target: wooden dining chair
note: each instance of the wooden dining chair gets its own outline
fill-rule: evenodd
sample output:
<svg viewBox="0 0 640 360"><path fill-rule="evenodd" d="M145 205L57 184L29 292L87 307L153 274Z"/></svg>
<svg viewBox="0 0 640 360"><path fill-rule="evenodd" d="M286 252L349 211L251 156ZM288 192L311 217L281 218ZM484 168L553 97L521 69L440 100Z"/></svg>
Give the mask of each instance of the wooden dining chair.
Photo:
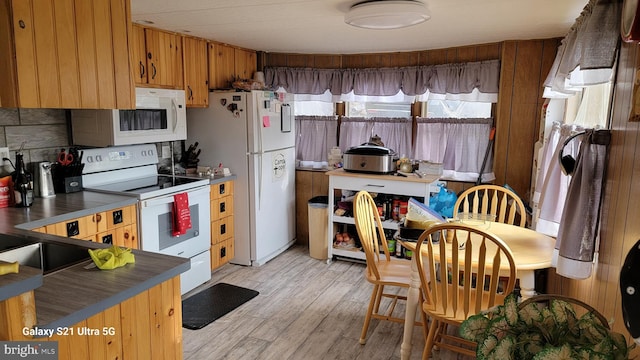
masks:
<svg viewBox="0 0 640 360"><path fill-rule="evenodd" d="M517 194L510 190L504 187L496 185L485 184L471 187L460 194L454 206L453 217L456 218L458 214L462 213L467 214L477 214L492 215L496 218L493 221L515 225L522 227L526 226L526 210L524 204Z"/></svg>
<svg viewBox="0 0 640 360"><path fill-rule="evenodd" d="M405 259L398 259L390 256L387 242L381 220L375 203L371 195L365 191L359 191L355 197L353 208L355 223L362 247L366 256L366 263L365 278L374 286L370 298L360 339L360 344L365 344L368 328L372 318L402 323L406 320L402 317L394 316L393 312L398 301L402 300L406 301L406 291L399 291L398 287L408 289L410 285L411 262ZM391 301L384 312L379 311L382 299L388 297ZM422 323L414 320L416 325L423 326L426 322L426 318L423 312L422 317ZM395 291L384 292L387 287L395 287Z"/></svg>
<svg viewBox="0 0 640 360"><path fill-rule="evenodd" d="M421 307L424 313L431 319L422 359L428 359L434 346L474 357L476 344L446 332L449 325L458 327L467 318L482 311L503 303L504 299L515 288L516 266L510 249L500 238L488 232L457 223L445 223L429 228L419 237L414 254L419 271L423 301Z"/></svg>

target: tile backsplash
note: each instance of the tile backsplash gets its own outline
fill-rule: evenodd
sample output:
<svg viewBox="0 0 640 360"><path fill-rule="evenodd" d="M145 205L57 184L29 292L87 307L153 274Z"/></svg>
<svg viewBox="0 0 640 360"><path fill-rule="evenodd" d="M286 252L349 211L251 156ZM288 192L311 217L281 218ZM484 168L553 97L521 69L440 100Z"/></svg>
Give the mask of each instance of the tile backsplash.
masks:
<svg viewBox="0 0 640 360"><path fill-rule="evenodd" d="M15 151L19 149L24 141L24 159L25 163L45 161L55 161L60 148L68 147L70 139L68 132L65 110L59 109L10 109L0 108L0 147L9 147L11 161L15 161ZM14 170L10 165L0 166L0 175L7 174Z"/></svg>
<svg viewBox="0 0 640 360"><path fill-rule="evenodd" d="M12 109L0 108L0 147L9 147L11 161L15 161L15 153L24 141L24 160L26 164L48 161L54 162L61 148L67 148L72 145L72 139L66 117L66 109ZM162 145L169 145L173 150L173 157L176 162L181 157L181 149L184 145L181 141L176 141L172 144L167 142L161 143L156 143L158 154L162 154ZM160 157L158 166L164 171L171 171L172 164L171 159L164 159ZM0 158L0 176L7 175L13 171L12 166L8 163L3 167Z"/></svg>

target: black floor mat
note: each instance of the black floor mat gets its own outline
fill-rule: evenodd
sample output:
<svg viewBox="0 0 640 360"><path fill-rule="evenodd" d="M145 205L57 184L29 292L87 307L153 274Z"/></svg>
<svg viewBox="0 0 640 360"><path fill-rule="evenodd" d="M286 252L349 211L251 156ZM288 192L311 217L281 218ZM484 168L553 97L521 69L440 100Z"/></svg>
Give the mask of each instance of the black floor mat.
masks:
<svg viewBox="0 0 640 360"><path fill-rule="evenodd" d="M224 283L218 283L182 301L182 307L183 327L196 330L204 327L219 318L230 312L259 294L259 292L254 290L244 288Z"/></svg>

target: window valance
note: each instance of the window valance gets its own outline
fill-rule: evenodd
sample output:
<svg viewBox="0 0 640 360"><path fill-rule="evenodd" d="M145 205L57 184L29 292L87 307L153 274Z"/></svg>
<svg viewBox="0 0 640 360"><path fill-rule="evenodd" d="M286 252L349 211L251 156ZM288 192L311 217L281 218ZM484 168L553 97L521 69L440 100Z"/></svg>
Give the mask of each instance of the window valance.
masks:
<svg viewBox="0 0 640 360"><path fill-rule="evenodd" d="M615 61L620 37L620 23L622 4L622 0L590 0L559 46L556 57L545 83L545 89L544 98L561 98L571 96L586 86L607 83L613 79Z"/></svg>
<svg viewBox="0 0 640 360"><path fill-rule="evenodd" d="M475 91L486 94L493 94L497 96L499 83L500 65L499 59L486 61L450 64L387 68L339 69L325 69L282 67L268 67L264 69L266 85L275 88L283 87L289 93L320 95L328 91L333 95L351 94L373 96L392 96L401 92L409 96L423 95L427 93L436 94L469 94Z"/></svg>

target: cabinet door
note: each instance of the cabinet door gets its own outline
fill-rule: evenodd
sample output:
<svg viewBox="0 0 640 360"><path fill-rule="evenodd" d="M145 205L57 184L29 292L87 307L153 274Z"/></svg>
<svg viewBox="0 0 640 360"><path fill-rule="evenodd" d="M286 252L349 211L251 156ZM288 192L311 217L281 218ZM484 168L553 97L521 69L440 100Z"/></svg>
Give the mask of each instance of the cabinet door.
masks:
<svg viewBox="0 0 640 360"><path fill-rule="evenodd" d="M132 33L131 57L135 83L139 85L143 85L147 83L147 77L148 73L147 68L147 56L145 41L145 31L144 27L135 24L131 27L133 28Z"/></svg>
<svg viewBox="0 0 640 360"><path fill-rule="evenodd" d="M212 89L230 89L235 77L235 70L234 61L235 53L233 47L216 43L209 43L209 87Z"/></svg>
<svg viewBox="0 0 640 360"><path fill-rule="evenodd" d="M148 84L174 88L182 88L183 84L183 74L181 37L179 35L163 31L147 28L145 31L145 36L147 56L147 70L149 73L147 77Z"/></svg>
<svg viewBox="0 0 640 360"><path fill-rule="evenodd" d="M190 107L208 107L208 74L207 43L205 40L187 37L183 37L183 51L184 77L186 104Z"/></svg>
<svg viewBox="0 0 640 360"><path fill-rule="evenodd" d="M239 49L234 49L235 53L234 55L235 73L235 79L252 79L255 72L257 68L257 59L256 52L247 50Z"/></svg>
<svg viewBox="0 0 640 360"><path fill-rule="evenodd" d="M15 57L15 73L4 73L0 81L0 86L15 88L17 102L16 107L29 108L93 108L130 108L134 107L133 86L130 70L128 44L130 13L127 0L96 0L92 1L74 0L12 0L11 5L14 31L1 39L3 51L0 56ZM4 90L2 96L12 99Z"/></svg>

